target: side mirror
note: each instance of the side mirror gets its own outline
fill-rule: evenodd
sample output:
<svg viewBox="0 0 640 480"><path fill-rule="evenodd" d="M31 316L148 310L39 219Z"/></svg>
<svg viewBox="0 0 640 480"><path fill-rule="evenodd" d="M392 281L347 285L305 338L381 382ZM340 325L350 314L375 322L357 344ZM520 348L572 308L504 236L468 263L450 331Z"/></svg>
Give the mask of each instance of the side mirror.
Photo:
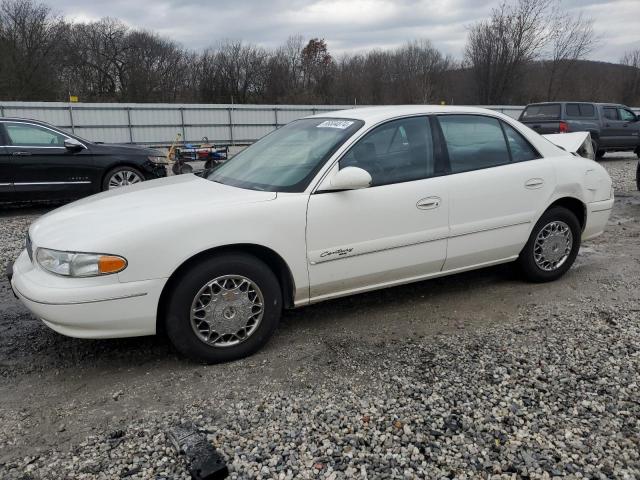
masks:
<svg viewBox="0 0 640 480"><path fill-rule="evenodd" d="M64 142L64 147L69 150L72 151L79 151L85 148L84 145L77 140L72 138L66 138Z"/></svg>
<svg viewBox="0 0 640 480"><path fill-rule="evenodd" d="M372 179L371 175L364 169L357 167L350 166L339 170L335 174L331 175L324 181L320 187L320 190L326 191L347 190L351 190L367 188L371 185Z"/></svg>

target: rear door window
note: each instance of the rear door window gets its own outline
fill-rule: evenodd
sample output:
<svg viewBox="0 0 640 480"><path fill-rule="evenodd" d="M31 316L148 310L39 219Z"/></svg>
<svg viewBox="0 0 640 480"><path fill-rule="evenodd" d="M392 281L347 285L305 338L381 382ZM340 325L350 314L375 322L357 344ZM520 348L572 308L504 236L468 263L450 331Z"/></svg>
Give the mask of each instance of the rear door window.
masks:
<svg viewBox="0 0 640 480"><path fill-rule="evenodd" d="M579 104L566 104L565 111L566 111L566 115L570 117L579 117L580 115L580 109Z"/></svg>
<svg viewBox="0 0 640 480"><path fill-rule="evenodd" d="M589 117L593 118L595 115L595 109L593 105L584 103L583 104L579 104L580 114L581 117Z"/></svg>
<svg viewBox="0 0 640 480"><path fill-rule="evenodd" d="M593 118L595 114L595 110L593 104L583 103L569 103L565 105L565 110L567 117L582 118Z"/></svg>
<svg viewBox="0 0 640 480"><path fill-rule="evenodd" d="M611 120L618 120L618 116L617 109L614 107L604 107L603 111L604 115L605 118Z"/></svg>
<svg viewBox="0 0 640 480"><path fill-rule="evenodd" d="M523 112L522 117L523 120L552 120L560 118L561 108L561 104L545 104L535 105L536 104L527 106Z"/></svg>
<svg viewBox="0 0 640 480"><path fill-rule="evenodd" d="M473 115L442 115L438 117L447 148L451 173L458 173L508 164L510 160L509 153L503 132L499 121L495 118Z"/></svg>

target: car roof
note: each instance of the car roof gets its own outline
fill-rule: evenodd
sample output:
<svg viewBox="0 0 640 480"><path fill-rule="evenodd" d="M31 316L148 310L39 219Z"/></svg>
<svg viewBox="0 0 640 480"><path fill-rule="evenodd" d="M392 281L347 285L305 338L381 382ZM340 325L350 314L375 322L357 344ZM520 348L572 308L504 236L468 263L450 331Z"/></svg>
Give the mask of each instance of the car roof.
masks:
<svg viewBox="0 0 640 480"><path fill-rule="evenodd" d="M344 110L326 112L308 117L306 118L345 118L365 121L367 123L376 123L384 120L404 116L425 114L462 113L485 114L498 117L503 117L500 113L496 111L484 108L465 106L431 105L395 105L391 106L363 107Z"/></svg>
<svg viewBox="0 0 640 480"><path fill-rule="evenodd" d="M49 123L39 120L27 118L17 117L0 117L0 122L9 121L26 122L44 125L47 126L51 126Z"/></svg>
<svg viewBox="0 0 640 480"><path fill-rule="evenodd" d="M525 106L548 105L564 104L573 103L590 104L594 105L603 106L620 107L624 107L624 105L615 103L603 103L599 102L579 101L553 101L551 102L537 102L528 104Z"/></svg>

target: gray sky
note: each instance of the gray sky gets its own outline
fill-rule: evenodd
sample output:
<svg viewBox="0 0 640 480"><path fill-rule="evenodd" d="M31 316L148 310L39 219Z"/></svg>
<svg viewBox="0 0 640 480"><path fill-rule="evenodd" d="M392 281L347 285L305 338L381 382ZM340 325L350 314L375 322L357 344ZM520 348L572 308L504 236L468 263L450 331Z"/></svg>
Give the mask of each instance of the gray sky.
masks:
<svg viewBox="0 0 640 480"><path fill-rule="evenodd" d="M409 40L424 38L431 40L438 49L461 59L468 25L487 16L499 0L209 0L112 0L108 1L66 0L45 0L57 12L70 19L83 20L95 20L107 16L118 18L131 26L150 29L174 39L185 46L197 49L215 44L225 38L242 40L272 48L283 43L289 35L300 34L307 39L314 37L326 38L331 54L397 46ZM562 5L571 12L595 19L594 27L602 39L598 48L591 53L589 59L617 62L626 49L640 48L640 0L562 0Z"/></svg>

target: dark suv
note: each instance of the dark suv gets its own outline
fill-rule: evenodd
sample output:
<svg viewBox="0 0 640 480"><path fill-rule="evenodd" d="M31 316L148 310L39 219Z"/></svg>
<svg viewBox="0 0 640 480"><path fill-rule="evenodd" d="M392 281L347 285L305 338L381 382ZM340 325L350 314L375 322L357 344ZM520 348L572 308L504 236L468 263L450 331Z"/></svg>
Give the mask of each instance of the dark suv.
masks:
<svg viewBox="0 0 640 480"><path fill-rule="evenodd" d="M630 108L623 105L613 104L578 102L546 102L526 105L518 120L541 134L586 131L590 132L596 157L602 157L607 151L633 151L640 157L640 118Z"/></svg>
<svg viewBox="0 0 640 480"><path fill-rule="evenodd" d="M105 190L166 176L166 156L159 151L130 145L113 145L91 142L40 121L15 118L0 118L0 185L0 202L43 200L63 200L81 197Z"/></svg>

